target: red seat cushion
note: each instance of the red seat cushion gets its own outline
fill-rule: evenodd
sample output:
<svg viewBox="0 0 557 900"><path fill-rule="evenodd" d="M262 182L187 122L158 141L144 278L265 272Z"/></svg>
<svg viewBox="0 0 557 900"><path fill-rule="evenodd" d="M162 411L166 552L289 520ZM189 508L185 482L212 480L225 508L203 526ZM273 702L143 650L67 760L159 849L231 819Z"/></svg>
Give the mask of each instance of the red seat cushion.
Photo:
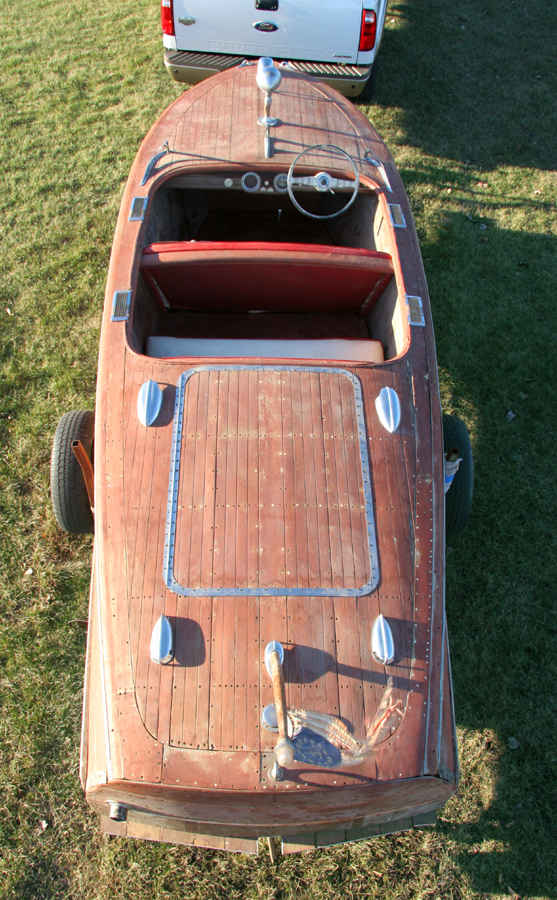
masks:
<svg viewBox="0 0 557 900"><path fill-rule="evenodd" d="M171 308L216 311L241 311L257 310L290 312L336 312L357 313L381 292L393 275L392 259L388 254L362 248L351 248L323 245L253 242L167 242L148 245L143 251L139 266L153 295L161 292Z"/></svg>

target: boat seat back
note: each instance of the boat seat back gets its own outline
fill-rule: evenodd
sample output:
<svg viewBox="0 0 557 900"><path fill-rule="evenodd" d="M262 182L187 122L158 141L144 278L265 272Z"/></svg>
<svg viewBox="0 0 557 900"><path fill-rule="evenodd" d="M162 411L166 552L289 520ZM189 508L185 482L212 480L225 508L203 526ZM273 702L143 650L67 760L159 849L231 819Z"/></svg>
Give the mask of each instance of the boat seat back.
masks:
<svg viewBox="0 0 557 900"><path fill-rule="evenodd" d="M140 262L141 272L157 305L162 308L230 312L264 311L269 312L314 312L366 314L393 276L393 264L389 254L361 248L286 243L193 241L150 244L143 250Z"/></svg>

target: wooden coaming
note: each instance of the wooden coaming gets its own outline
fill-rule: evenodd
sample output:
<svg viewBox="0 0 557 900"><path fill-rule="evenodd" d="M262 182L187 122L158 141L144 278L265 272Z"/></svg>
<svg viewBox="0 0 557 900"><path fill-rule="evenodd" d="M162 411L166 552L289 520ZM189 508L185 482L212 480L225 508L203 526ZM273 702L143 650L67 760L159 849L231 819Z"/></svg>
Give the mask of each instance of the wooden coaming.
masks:
<svg viewBox="0 0 557 900"><path fill-rule="evenodd" d="M390 232L390 248L399 292L422 296L427 326L408 328L405 349L397 358L380 365L334 364L360 379L364 403L380 576L378 587L366 596L181 596L166 587L162 574L175 387L181 374L201 361L151 360L134 351L128 324L109 322L113 292L136 286L143 224L127 222L132 196L152 195L166 176L195 167L269 168L263 157L262 130L255 126L262 99L254 84L254 68L243 68L209 80L177 100L150 131L134 163L122 203L108 279L99 364L95 448L96 536L84 734L83 779L90 799L100 810L111 799L196 823L208 833L243 836L351 827L359 814L382 821L441 805L455 788L457 762L443 597L443 490L441 418L431 317L417 238L405 192L388 151L365 117L329 88L288 73L273 100L273 112L283 123L274 136L274 161L286 167L305 145L334 142L353 156L364 178L376 187L387 226L386 202L401 203L409 228ZM362 527L355 506L362 493L357 467L347 463L340 384L324 378L319 399L312 397L311 375L302 401L280 415L303 414L317 438L303 479L283 472L265 437L252 438L254 392L240 395L229 372L226 395L216 394L222 428L208 419L209 405L188 407L187 431L201 435L181 476L181 496L212 513L191 526L182 514L179 539L180 576L200 586L208 571L223 583L243 578L242 584L259 584L258 546L241 558L260 524L273 554L267 578L288 581L284 545L296 558L296 579L311 588L338 563L327 584L353 584L368 575L363 544L342 539L325 551L319 537L334 524L338 536ZM263 665L263 650L270 639L283 642L288 705L339 715L360 739L378 707L389 675L405 713L399 728L366 762L351 769L326 769L298 762L283 783L271 784L266 775L276 739L259 725L261 709L273 700L271 683ZM256 483L240 470L260 455L270 467L267 476L273 485L282 477L284 501L279 525L271 517L261 523L247 496ZM164 612L174 625L176 656L171 666L156 666L149 659L149 643L153 625ZM371 626L380 612L392 623L397 651L396 663L387 670L371 657ZM150 378L163 387L164 401L157 428L143 428L135 414L138 389ZM234 477L224 482L242 516L211 497L211 455L227 452ZM375 412L375 399L383 386L394 387L401 401L402 419L398 433L386 433ZM146 189L139 184L149 158L166 140L186 155L163 158ZM363 157L366 148L384 163L394 191L388 195ZM306 499L331 488L338 498L324 510ZM269 386L268 404L283 403L276 381ZM247 439L229 441L229 423ZM215 559L215 528L225 535ZM335 473L325 472L324 456L335 460ZM292 467L297 454L290 447L283 460ZM296 793L297 801L281 802L283 793Z"/></svg>

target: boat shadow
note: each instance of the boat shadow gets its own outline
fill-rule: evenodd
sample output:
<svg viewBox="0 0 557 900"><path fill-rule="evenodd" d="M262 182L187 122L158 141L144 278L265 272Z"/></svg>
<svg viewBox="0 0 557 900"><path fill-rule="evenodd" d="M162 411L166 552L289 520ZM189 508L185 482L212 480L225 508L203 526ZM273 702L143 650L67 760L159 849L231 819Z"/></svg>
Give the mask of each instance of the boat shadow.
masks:
<svg viewBox="0 0 557 900"><path fill-rule="evenodd" d="M440 812L436 842L440 858L450 845L454 878L463 880L477 896L502 893L557 898L554 810L555 704L557 677L555 666L556 498L553 466L547 467L557 438L557 401L552 387L557 382L557 356L547 350L555 341L554 283L557 276L557 237L542 224L549 219L549 198L542 194L524 198L525 190L516 203L537 233L503 227L475 192L462 202L462 212L443 213L421 245L431 296L444 411L462 416L471 430L475 472L474 500L468 528L447 542L446 577L446 608L462 775L458 795Z"/></svg>
<svg viewBox="0 0 557 900"><path fill-rule="evenodd" d="M331 672L337 676L378 685L384 687L387 681L387 676L385 668L378 671L341 663L326 651L301 644L289 645L284 643L284 676L286 684L305 685L314 684ZM389 676L392 680L393 688L403 692L411 690L418 692L422 691L422 686L411 681L411 660L396 660L389 668ZM394 621L389 619L390 624Z"/></svg>
<svg viewBox="0 0 557 900"><path fill-rule="evenodd" d="M427 154L487 168L494 168L501 164L553 170L555 166L554 125L557 115L557 95L553 86L553 46L548 37L556 23L555 9L544 8L544 15L537 15L525 7L501 19L502 3L498 15L495 4L490 10L459 3L450 6L427 2L390 4L378 62L378 72L372 119L380 132L384 129L381 120L383 110L391 128L395 119L397 129L405 135L403 143L422 148Z"/></svg>

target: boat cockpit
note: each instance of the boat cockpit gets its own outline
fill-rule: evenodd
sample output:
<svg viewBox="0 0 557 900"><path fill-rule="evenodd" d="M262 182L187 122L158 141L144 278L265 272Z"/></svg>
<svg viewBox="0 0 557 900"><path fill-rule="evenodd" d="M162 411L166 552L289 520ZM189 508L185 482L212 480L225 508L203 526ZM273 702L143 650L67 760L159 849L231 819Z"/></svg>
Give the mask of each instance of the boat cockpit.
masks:
<svg viewBox="0 0 557 900"><path fill-rule="evenodd" d="M392 228L385 226L385 213L372 186L361 182L356 167L337 157L345 152L328 146L315 148L296 170L283 171L274 160L264 169L191 171L171 175L156 191L149 209L140 259L136 301L132 318L133 345L136 350L154 358L242 358L334 360L376 364L400 355L405 346L407 328L398 295L392 256Z"/></svg>

